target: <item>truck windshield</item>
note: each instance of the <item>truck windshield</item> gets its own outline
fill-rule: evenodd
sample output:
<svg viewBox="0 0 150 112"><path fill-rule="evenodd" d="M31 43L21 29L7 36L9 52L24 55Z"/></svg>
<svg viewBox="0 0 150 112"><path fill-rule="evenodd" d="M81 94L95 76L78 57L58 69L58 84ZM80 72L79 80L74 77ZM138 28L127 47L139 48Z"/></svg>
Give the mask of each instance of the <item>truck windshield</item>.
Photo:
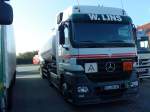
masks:
<svg viewBox="0 0 150 112"><path fill-rule="evenodd" d="M83 23L75 22L77 23L73 23L73 39L75 43L86 44L93 43L98 44L107 43L112 44L118 43L134 43L132 31L132 29L131 25L127 24L110 24L104 23L106 24L98 23Z"/></svg>

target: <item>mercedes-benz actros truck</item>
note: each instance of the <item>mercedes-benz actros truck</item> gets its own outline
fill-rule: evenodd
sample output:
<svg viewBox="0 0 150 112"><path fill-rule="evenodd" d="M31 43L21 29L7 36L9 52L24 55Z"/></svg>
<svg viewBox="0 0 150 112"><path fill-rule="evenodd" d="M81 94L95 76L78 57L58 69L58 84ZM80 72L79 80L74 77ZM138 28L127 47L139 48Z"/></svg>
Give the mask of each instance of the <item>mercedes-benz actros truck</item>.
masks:
<svg viewBox="0 0 150 112"><path fill-rule="evenodd" d="M128 99L137 96L139 87L139 80L136 71L137 51L135 43L136 35L136 30L134 26L130 17L126 13L123 9L107 7L93 6L74 6L69 8L58 14L56 27L53 30L49 39L39 52L40 60L41 71L41 75L43 78L47 77L48 81L53 85L59 89L66 100L73 103L77 105L98 103L102 102L106 102L124 99Z"/></svg>

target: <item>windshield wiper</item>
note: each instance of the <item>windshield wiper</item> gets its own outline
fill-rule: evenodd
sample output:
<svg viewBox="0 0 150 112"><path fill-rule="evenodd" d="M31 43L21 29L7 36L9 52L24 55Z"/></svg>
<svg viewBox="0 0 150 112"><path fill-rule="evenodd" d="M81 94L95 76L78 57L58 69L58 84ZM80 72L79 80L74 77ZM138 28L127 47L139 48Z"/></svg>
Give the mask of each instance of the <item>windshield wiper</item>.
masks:
<svg viewBox="0 0 150 112"><path fill-rule="evenodd" d="M110 41L107 42L115 42L117 43L120 42L125 42L123 43L127 42L123 40L114 40Z"/></svg>
<svg viewBox="0 0 150 112"><path fill-rule="evenodd" d="M82 46L86 47L90 47L88 48L93 47L97 47L102 43L99 43L94 41L88 40L84 40L86 41L80 41L80 44L82 44Z"/></svg>
<svg viewBox="0 0 150 112"><path fill-rule="evenodd" d="M116 40L106 41L108 40L105 41L97 42L90 40L86 40L84 41L80 41L80 43L90 43L94 44L92 43L96 44L109 43L107 42L118 43L133 43L128 41L122 40Z"/></svg>
<svg viewBox="0 0 150 112"><path fill-rule="evenodd" d="M102 44L104 42L99 42L88 40L84 40L86 41L80 41L80 43L91 44L91 43L97 45Z"/></svg>
<svg viewBox="0 0 150 112"><path fill-rule="evenodd" d="M95 41L87 40L83 41L80 41L80 43L97 43Z"/></svg>

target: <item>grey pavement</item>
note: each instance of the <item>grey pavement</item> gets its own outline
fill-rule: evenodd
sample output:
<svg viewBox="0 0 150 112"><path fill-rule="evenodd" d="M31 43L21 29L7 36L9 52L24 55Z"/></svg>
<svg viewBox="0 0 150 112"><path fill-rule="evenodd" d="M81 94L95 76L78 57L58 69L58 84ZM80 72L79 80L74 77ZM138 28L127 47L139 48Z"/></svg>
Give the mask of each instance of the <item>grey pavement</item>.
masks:
<svg viewBox="0 0 150 112"><path fill-rule="evenodd" d="M133 100L129 100L113 102L109 103L93 105L89 105L80 107L76 107L69 104L64 101L63 98L59 92L54 87L50 87L47 81L42 79L41 78L38 71L39 66L33 66L29 65L31 66L22 66L17 68L17 78L13 94L13 107L12 112L150 112L150 80L147 79L142 82L140 88L140 93L138 98Z"/></svg>

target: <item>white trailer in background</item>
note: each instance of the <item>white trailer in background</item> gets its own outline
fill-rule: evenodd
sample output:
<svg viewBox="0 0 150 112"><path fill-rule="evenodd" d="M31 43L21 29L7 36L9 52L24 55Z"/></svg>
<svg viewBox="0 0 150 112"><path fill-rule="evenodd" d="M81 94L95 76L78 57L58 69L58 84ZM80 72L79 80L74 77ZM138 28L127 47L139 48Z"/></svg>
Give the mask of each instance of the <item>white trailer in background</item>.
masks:
<svg viewBox="0 0 150 112"><path fill-rule="evenodd" d="M7 109L11 109L12 97L12 89L15 82L16 72L16 55L15 44L15 40L13 32L13 26L11 25L13 20L13 14L12 7L8 4L3 1L10 1L8 0L0 0L0 112L5 112L9 110Z"/></svg>
<svg viewBox="0 0 150 112"><path fill-rule="evenodd" d="M136 44L137 42L138 60L137 67L137 71L139 75L139 78L143 79L144 78L150 78L150 42L149 38L146 34L144 30L140 30L138 31L137 32L137 40Z"/></svg>

